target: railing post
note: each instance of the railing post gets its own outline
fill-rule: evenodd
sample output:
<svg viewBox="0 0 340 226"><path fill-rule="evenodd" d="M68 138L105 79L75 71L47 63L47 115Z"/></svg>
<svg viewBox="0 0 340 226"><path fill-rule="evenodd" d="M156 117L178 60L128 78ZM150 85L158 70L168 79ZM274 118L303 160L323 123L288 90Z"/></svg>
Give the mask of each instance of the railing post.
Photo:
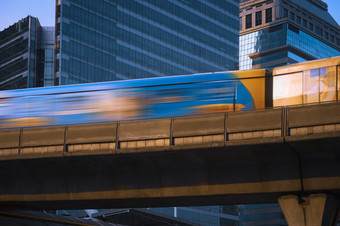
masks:
<svg viewBox="0 0 340 226"><path fill-rule="evenodd" d="M115 144L115 148L116 150L119 149L119 133L120 121L117 122L116 133Z"/></svg>
<svg viewBox="0 0 340 226"><path fill-rule="evenodd" d="M284 106L284 137L289 136L289 125L288 116L289 118L288 111L288 107L286 106Z"/></svg>
<svg viewBox="0 0 340 226"><path fill-rule="evenodd" d="M65 126L64 133L64 141L63 150L64 154L66 152L68 152L68 147L67 138L68 130L68 126Z"/></svg>
<svg viewBox="0 0 340 226"><path fill-rule="evenodd" d="M281 123L281 135L284 139L286 135L286 107L283 106L282 108Z"/></svg>
<svg viewBox="0 0 340 226"><path fill-rule="evenodd" d="M227 128L226 130L227 124L227 114L229 113L225 113L224 116L224 142L228 141L227 140Z"/></svg>
<svg viewBox="0 0 340 226"><path fill-rule="evenodd" d="M170 142L169 142L171 147L172 146L174 145L173 134L173 123L174 119L175 118L171 117L170 126Z"/></svg>
<svg viewBox="0 0 340 226"><path fill-rule="evenodd" d="M22 139L23 128L20 128L19 133L19 142L18 151L18 155L22 154L21 153Z"/></svg>

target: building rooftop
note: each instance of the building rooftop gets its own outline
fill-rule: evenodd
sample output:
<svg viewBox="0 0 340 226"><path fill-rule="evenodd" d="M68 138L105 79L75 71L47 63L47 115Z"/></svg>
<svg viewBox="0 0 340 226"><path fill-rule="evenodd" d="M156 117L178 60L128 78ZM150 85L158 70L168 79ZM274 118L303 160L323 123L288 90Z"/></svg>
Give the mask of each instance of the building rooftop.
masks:
<svg viewBox="0 0 340 226"><path fill-rule="evenodd" d="M303 7L303 8L331 24L340 29L339 25L337 23L328 11L328 5L322 1L318 0L299 0L299 6Z"/></svg>

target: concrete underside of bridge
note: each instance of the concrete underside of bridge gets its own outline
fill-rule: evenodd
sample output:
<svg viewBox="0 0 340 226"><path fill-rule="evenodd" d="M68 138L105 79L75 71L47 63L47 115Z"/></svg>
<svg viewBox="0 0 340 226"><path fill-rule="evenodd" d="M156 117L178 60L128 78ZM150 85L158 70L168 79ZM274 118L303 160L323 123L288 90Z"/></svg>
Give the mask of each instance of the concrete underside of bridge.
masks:
<svg viewBox="0 0 340 226"><path fill-rule="evenodd" d="M142 207L171 206L247 204L254 203L276 203L279 197L286 195L307 196L314 193L321 193L340 198L340 138L319 139L294 141L282 141L269 143L227 146L223 143L213 143L206 146L167 148L150 149L146 152L137 149L118 154L108 154L104 153L81 156L76 156L41 158L32 158L0 161L0 209L68 209Z"/></svg>

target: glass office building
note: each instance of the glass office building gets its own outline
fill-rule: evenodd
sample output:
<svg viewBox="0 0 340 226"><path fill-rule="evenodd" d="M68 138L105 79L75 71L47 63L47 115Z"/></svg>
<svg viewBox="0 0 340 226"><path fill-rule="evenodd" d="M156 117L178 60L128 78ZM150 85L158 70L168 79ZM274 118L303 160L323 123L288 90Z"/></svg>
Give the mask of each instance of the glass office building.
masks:
<svg viewBox="0 0 340 226"><path fill-rule="evenodd" d="M35 81L36 50L38 43L38 32L40 25L38 19L30 16L27 17L0 32L0 90L27 88L34 87Z"/></svg>
<svg viewBox="0 0 340 226"><path fill-rule="evenodd" d="M38 45L37 54L37 73L36 86L39 87L53 86L54 84L54 62L55 60L54 55L55 31L54 27L41 27Z"/></svg>
<svg viewBox="0 0 340 226"><path fill-rule="evenodd" d="M284 0L252 1L243 0L240 6L240 47L239 64L241 70L256 68L270 68L310 60L330 57L340 55L340 30L339 26L327 11L327 4L319 0L282 1Z"/></svg>
<svg viewBox="0 0 340 226"><path fill-rule="evenodd" d="M238 48L239 44L238 33L238 0L172 0L166 1L144 0L108 0L56 0L56 53L55 84L68 84L151 77L218 71L238 69Z"/></svg>
<svg viewBox="0 0 340 226"><path fill-rule="evenodd" d="M310 60L331 57L340 55L340 30L339 26L327 11L327 4L320 0L301 0L297 1L289 0L241 0L240 7L240 47L239 62L240 70L244 70L260 68L270 68ZM268 225L279 226L288 225L278 204L260 204L256 205L240 205L239 226L262 225Z"/></svg>
<svg viewBox="0 0 340 226"><path fill-rule="evenodd" d="M239 210L240 212L239 206L198 206L194 207L180 207L158 208L153 208L150 210L175 217L186 220L186 221L195 223L195 224L207 226L220 226L224 225L231 226L239 226Z"/></svg>
<svg viewBox="0 0 340 226"><path fill-rule="evenodd" d="M32 16L28 16L0 32L0 90L15 89L49 86L54 84L54 27L41 27L38 19Z"/></svg>
<svg viewBox="0 0 340 226"><path fill-rule="evenodd" d="M241 211L239 216L240 222L239 226L262 226L266 225L275 226L286 226L288 225L283 214L279 205L275 204L251 204L249 205L241 205L240 207Z"/></svg>
<svg viewBox="0 0 340 226"><path fill-rule="evenodd" d="M238 69L239 37L239 0L109 0L56 0L56 21L55 84L58 85L128 79L188 74ZM233 214L225 213L227 209L236 207L213 206L213 207L185 207L158 208L153 210L193 222L203 222L207 225L223 225L238 222L237 212Z"/></svg>

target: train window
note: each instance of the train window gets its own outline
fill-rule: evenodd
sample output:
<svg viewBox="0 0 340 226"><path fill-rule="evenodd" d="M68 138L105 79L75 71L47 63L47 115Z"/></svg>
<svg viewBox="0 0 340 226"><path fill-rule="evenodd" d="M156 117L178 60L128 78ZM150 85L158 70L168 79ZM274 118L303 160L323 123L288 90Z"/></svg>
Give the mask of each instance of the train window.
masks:
<svg viewBox="0 0 340 226"><path fill-rule="evenodd" d="M302 73L300 72L298 73L287 74L285 75L279 76L275 76L273 79L273 105L274 107L278 106L293 105L302 104Z"/></svg>
<svg viewBox="0 0 340 226"><path fill-rule="evenodd" d="M303 75L304 79L303 86L303 103L314 103L319 102L319 92L320 88L319 83L319 69L311 69L313 70L304 71Z"/></svg>
<svg viewBox="0 0 340 226"><path fill-rule="evenodd" d="M327 67L329 68L323 67L325 68L320 68L320 102L329 101L335 101L336 99L336 67Z"/></svg>
<svg viewBox="0 0 340 226"><path fill-rule="evenodd" d="M319 68L308 71L304 71L304 78L303 99L303 103L312 103L328 101L332 101L336 100L336 89L335 85L336 83L336 79L335 68L331 67L328 68L324 67L323 68Z"/></svg>
<svg viewBox="0 0 340 226"><path fill-rule="evenodd" d="M310 70L310 77L318 77L319 75L319 69L314 69Z"/></svg>

